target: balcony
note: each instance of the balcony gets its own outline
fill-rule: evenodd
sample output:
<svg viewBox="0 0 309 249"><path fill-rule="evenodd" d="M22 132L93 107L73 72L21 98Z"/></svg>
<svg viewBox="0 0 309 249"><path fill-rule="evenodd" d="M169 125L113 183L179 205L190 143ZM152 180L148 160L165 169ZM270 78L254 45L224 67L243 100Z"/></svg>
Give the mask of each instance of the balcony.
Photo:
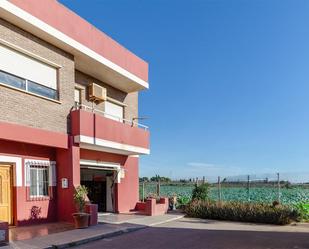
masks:
<svg viewBox="0 0 309 249"><path fill-rule="evenodd" d="M82 106L71 111L71 130L74 137L74 142L80 144L80 147L87 149L107 152L125 155L142 155L150 153L149 146L149 134L148 127L139 124L133 121L122 119L117 121L107 117L107 114L102 111L96 110L86 106Z"/></svg>

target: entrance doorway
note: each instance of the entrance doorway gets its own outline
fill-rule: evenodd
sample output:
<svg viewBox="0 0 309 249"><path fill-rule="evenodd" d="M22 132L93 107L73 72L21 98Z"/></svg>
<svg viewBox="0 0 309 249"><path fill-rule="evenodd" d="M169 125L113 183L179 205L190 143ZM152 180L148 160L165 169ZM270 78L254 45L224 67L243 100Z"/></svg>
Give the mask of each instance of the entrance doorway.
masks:
<svg viewBox="0 0 309 249"><path fill-rule="evenodd" d="M12 208L12 170L11 165L0 165L0 220L8 222L11 225L13 221Z"/></svg>
<svg viewBox="0 0 309 249"><path fill-rule="evenodd" d="M81 181L81 184L87 187L88 191L88 197L92 203L98 204L98 212L106 212L106 181L97 181L93 180L95 181Z"/></svg>
<svg viewBox="0 0 309 249"><path fill-rule="evenodd" d="M102 170L85 168L81 168L81 184L87 187L88 191L88 197L91 203L98 204L98 212L114 212L113 204L114 192L111 183L115 173L111 170Z"/></svg>

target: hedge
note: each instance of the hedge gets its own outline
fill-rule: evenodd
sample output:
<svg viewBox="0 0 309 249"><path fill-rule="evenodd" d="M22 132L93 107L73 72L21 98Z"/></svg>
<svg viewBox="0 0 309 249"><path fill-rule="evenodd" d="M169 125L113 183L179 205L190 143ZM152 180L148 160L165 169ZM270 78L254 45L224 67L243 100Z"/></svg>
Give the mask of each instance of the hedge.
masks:
<svg viewBox="0 0 309 249"><path fill-rule="evenodd" d="M274 206L269 204L261 203L252 203L230 202L221 202L223 203L209 201L195 200L186 206L184 210L188 217L193 217L207 219L227 220L234 221L249 222L260 223L275 224L282 225L289 224L293 221L297 221L300 217L300 213L296 209L289 206L280 205Z"/></svg>

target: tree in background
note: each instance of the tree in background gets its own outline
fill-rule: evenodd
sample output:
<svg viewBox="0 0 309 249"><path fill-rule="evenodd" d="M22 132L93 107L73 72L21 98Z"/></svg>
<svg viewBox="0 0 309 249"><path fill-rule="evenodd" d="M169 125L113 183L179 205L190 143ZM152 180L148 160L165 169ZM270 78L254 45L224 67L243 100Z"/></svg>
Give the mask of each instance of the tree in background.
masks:
<svg viewBox="0 0 309 249"><path fill-rule="evenodd" d="M156 182L160 181L161 182L171 182L171 179L167 177L162 177L158 175L156 175L152 177L151 176L150 181Z"/></svg>
<svg viewBox="0 0 309 249"><path fill-rule="evenodd" d="M149 178L147 177L140 177L139 180L139 182L149 182Z"/></svg>

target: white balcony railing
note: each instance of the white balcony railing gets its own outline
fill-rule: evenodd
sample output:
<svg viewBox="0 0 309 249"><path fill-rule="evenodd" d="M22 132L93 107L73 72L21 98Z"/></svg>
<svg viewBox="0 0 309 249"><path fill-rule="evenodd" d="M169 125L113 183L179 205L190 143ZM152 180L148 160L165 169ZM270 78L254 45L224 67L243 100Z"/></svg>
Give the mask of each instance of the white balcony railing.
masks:
<svg viewBox="0 0 309 249"><path fill-rule="evenodd" d="M112 119L125 124L128 124L133 127L137 127L141 128L145 130L148 130L149 128L148 126L141 124L133 120L130 120L126 119L110 114L98 109L88 106L82 104L78 104L76 103L73 109L78 110L84 110L89 111L95 113L101 114L105 117Z"/></svg>

